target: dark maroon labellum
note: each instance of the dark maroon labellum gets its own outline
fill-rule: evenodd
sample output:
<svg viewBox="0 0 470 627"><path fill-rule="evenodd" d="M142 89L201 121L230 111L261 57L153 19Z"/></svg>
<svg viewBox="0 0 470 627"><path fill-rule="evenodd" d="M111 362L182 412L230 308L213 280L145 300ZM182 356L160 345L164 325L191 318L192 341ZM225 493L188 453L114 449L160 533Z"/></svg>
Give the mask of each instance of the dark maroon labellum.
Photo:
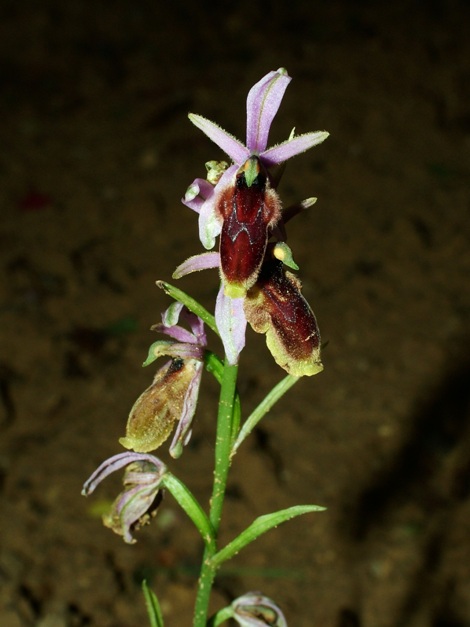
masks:
<svg viewBox="0 0 470 627"><path fill-rule="evenodd" d="M275 191L271 189L265 172L257 156L252 156L240 169L236 176L235 184L223 192L218 208L223 220L220 239L221 268L227 295L234 297L241 297L255 283L265 254L270 228L276 224L280 217L280 201Z"/></svg>

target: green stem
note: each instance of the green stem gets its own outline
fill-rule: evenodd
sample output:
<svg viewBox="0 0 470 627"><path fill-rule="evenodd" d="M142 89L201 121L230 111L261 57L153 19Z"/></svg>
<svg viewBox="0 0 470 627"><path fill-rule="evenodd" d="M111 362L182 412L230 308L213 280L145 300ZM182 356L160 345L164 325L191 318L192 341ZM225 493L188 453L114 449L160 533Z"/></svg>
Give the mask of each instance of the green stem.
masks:
<svg viewBox="0 0 470 627"><path fill-rule="evenodd" d="M230 466L230 453L233 436L234 405L236 394L236 387L238 366L225 364L223 371L219 401L217 424L214 479L209 518L215 534L215 542L206 545L203 556L194 616L194 627L205 627L207 622L210 596L217 569L211 559L216 552L218 534L225 495L228 473Z"/></svg>
<svg viewBox="0 0 470 627"><path fill-rule="evenodd" d="M234 412L234 403L236 395L236 388L238 369L238 365L229 365L225 364L224 369L220 394L217 424L217 430L215 452L215 466L213 490L212 495L210 513L209 517L215 531L217 534L219 528L226 487L228 473L230 465L230 454L232 439L232 424Z"/></svg>

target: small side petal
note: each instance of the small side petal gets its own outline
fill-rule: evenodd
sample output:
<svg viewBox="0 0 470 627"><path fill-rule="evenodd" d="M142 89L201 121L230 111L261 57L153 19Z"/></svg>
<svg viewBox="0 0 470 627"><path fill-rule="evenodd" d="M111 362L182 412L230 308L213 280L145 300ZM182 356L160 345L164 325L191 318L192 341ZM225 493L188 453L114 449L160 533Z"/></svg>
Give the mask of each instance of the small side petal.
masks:
<svg viewBox="0 0 470 627"><path fill-rule="evenodd" d="M281 164L291 158L306 151L312 147L321 143L330 135L325 131L318 131L297 136L267 150L260 155L262 163L268 168L272 166Z"/></svg>
<svg viewBox="0 0 470 627"><path fill-rule="evenodd" d="M171 278L178 279L193 272L219 267L220 261L220 256L218 252L210 252L192 256L177 267L173 273Z"/></svg>
<svg viewBox="0 0 470 627"><path fill-rule="evenodd" d="M244 298L231 298L225 295L223 286L221 286L217 297L215 311L215 319L223 344L228 363L232 365L238 363L239 356L245 345L245 337L247 320L246 319L243 307Z"/></svg>
<svg viewBox="0 0 470 627"><path fill-rule="evenodd" d="M215 246L215 238L220 234L222 226L222 219L216 208L219 202L220 196L226 187L233 182L234 177L238 169L238 165L232 165L224 172L215 188L213 193L204 203L200 208L199 217L199 237L202 244L208 251Z"/></svg>
<svg viewBox="0 0 470 627"><path fill-rule="evenodd" d="M152 325L151 330L160 333L167 335L172 338L176 340L177 342L195 344L196 342L194 335L188 330L178 325L167 326L162 323L156 323L158 324Z"/></svg>
<svg viewBox="0 0 470 627"><path fill-rule="evenodd" d="M213 122L199 115L190 113L188 116L190 120L195 126L201 130L218 146L237 164L240 165L249 157L249 151L240 141Z"/></svg>
<svg viewBox="0 0 470 627"><path fill-rule="evenodd" d="M270 72L251 88L247 98L247 146L250 152L261 152L266 149L270 127L280 105L286 89L291 80L285 69L281 68L275 72Z"/></svg>
<svg viewBox="0 0 470 627"><path fill-rule="evenodd" d="M196 212L199 213L204 202L213 194L214 186L205 179L197 178L193 182L188 188L185 193L185 195L181 201L184 205Z"/></svg>

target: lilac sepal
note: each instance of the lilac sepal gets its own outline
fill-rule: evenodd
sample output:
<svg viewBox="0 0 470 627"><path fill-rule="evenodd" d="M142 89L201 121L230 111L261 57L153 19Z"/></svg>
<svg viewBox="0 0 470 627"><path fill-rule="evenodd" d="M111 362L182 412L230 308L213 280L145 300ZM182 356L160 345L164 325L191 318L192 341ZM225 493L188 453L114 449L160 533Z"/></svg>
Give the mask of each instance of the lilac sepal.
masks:
<svg viewBox="0 0 470 627"><path fill-rule="evenodd" d="M245 345L245 337L247 321L244 312L243 306L244 298L239 298L233 299L225 295L223 284L218 292L215 309L215 318L218 330L221 337L228 363L231 365L238 363L239 356Z"/></svg>
<svg viewBox="0 0 470 627"><path fill-rule="evenodd" d="M218 252L209 252L193 256L189 258L177 267L172 276L175 280L194 272L219 267L220 263L220 256Z"/></svg>
<svg viewBox="0 0 470 627"><path fill-rule="evenodd" d="M178 341L178 342L194 344L198 343L197 339L192 331L189 331L178 325L167 326L162 323L157 323L151 327L151 330L156 332L165 334L170 337Z"/></svg>
<svg viewBox="0 0 470 627"><path fill-rule="evenodd" d="M188 188L182 201L182 203L196 212L199 213L202 205L213 193L214 187L211 183L204 179L196 178Z"/></svg>
<svg viewBox="0 0 470 627"><path fill-rule="evenodd" d="M260 157L265 167L269 167L280 164L295 156L304 152L316 145L322 143L330 134L325 131L317 131L293 137L261 153Z"/></svg>
<svg viewBox="0 0 470 627"><path fill-rule="evenodd" d="M207 339L202 319L187 310L182 303L175 301L162 314L162 323L153 325L151 329L158 332L164 333L173 338L181 342L186 342L206 346ZM178 325L180 318L190 326L191 332Z"/></svg>
<svg viewBox="0 0 470 627"><path fill-rule="evenodd" d="M194 314L190 312L184 313L183 311L183 315L187 316L187 320L191 328L193 334L197 343L203 346L207 346L207 338L206 334L203 320Z"/></svg>
<svg viewBox="0 0 470 627"><path fill-rule="evenodd" d="M159 471L163 473L167 469L161 460L150 454L137 453L133 452L124 452L107 459L95 470L83 486L82 495L87 496L93 493L96 488L107 476L129 464L135 462L145 461L154 464Z"/></svg>
<svg viewBox="0 0 470 627"><path fill-rule="evenodd" d="M268 136L273 119L278 110L286 88L291 79L283 68L274 72L270 72L264 77L250 90L247 100L247 145L245 146L237 139L213 122L199 115L193 114L189 115L190 120L230 157L237 166L242 166L252 154L258 154L264 166L278 165L320 143L329 136L325 131L312 132L290 138L278 145L266 150ZM226 172L215 188L218 192L223 189L221 185L222 180L232 168L232 165Z"/></svg>
<svg viewBox="0 0 470 627"><path fill-rule="evenodd" d="M247 99L247 114L246 137L246 144L250 151L260 153L266 150L269 132L271 124L278 110L286 89L291 80L285 69L281 68L279 70L270 72L250 89Z"/></svg>
<svg viewBox="0 0 470 627"><path fill-rule="evenodd" d="M217 145L236 163L241 164L247 159L247 149L240 141L213 122L200 115L190 113L188 116L190 120L195 126L201 130Z"/></svg>
<svg viewBox="0 0 470 627"><path fill-rule="evenodd" d="M149 510L152 504L155 500L159 489L151 485L146 487L138 485L120 494L113 505L114 515L113 511L109 516L103 516L103 523L112 530L122 536L125 544L134 544L136 541L131 533L131 529Z"/></svg>
<svg viewBox="0 0 470 627"><path fill-rule="evenodd" d="M271 123L277 112L290 79L285 69L281 68L275 72L270 72L251 88L247 100L247 146L243 144L216 124L200 115L190 114L189 119L227 154L235 162L224 173L213 189L207 187L208 181L204 188L200 178L189 187L183 203L199 213L199 237L203 246L208 250L213 249L217 236L221 233L222 221L216 208L226 187L233 186L237 170L253 155L258 155L263 166L268 169L272 166L278 165L320 143L329 135L322 130L294 137L292 133L288 140L266 150Z"/></svg>

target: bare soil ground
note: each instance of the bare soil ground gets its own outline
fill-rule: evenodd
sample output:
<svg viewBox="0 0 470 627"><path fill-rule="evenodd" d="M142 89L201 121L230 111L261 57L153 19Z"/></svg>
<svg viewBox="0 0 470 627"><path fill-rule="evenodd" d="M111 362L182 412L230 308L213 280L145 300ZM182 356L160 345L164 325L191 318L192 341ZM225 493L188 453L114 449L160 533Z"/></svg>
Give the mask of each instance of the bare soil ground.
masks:
<svg viewBox="0 0 470 627"><path fill-rule="evenodd" d="M295 125L297 132L326 129L332 134L326 143L289 163L280 192L286 204L314 194L319 203L293 223L290 237L306 295L314 307L325 342L325 373L301 382L276 407L235 459L223 537L229 539L258 515L298 503L319 503L328 511L284 525L242 553L221 573L213 605L218 608L246 590L261 589L281 604L292 627L470 627L470 607L469 250L470 82L469 4L465 2L309 2L236 3L76 2L3 0L0 24L0 269L0 627L134 627L147 624L139 582L146 576L160 596L168 626L190 626L200 544L189 522L169 497L154 523L139 533L137 545L128 546L101 525L96 510L117 493L120 478L109 479L92 499L80 497L82 482L102 460L118 451L128 411L153 374L140 366L154 337L148 330L170 301L154 286L187 257L200 251L194 214L178 202L190 181L203 174L203 162L222 155L186 118L188 110L203 114L244 139L245 99L249 87L268 71L285 65L293 79L273 128L272 141L281 141ZM205 503L210 491L217 388L206 376L192 442L181 459L170 466ZM247 413L282 376L260 338L251 333L241 366L240 386ZM183 280L180 285L209 306L216 292L216 275Z"/></svg>

